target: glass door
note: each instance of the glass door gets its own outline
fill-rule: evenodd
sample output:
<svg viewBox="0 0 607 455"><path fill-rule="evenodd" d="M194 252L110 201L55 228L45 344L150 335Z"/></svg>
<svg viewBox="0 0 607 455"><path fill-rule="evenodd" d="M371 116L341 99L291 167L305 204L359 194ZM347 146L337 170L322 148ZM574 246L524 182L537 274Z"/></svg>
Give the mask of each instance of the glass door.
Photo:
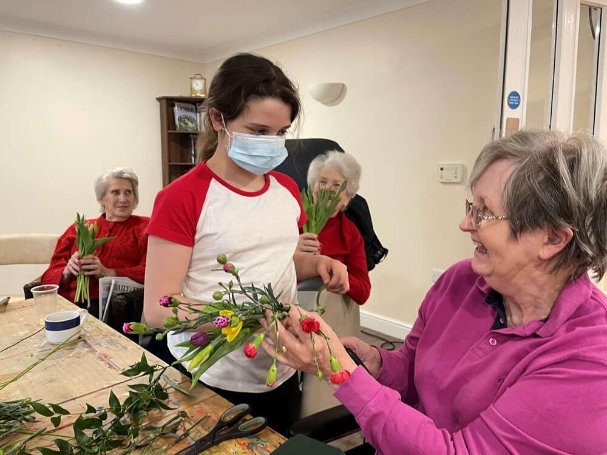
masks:
<svg viewBox="0 0 607 455"><path fill-rule="evenodd" d="M607 139L607 119L601 118L607 110L606 102L601 95L605 76L605 25L607 21L607 0L503 0L502 42L500 78L501 88L500 104L494 137L507 135L522 128L548 128L566 132L584 131Z"/></svg>
<svg viewBox="0 0 607 455"><path fill-rule="evenodd" d="M607 96L603 96L606 80L607 0L503 0L502 27L501 66L500 71L501 93L497 119L494 131L494 138L508 135L522 128L545 128L567 132L586 132L595 135L607 143ZM607 280L603 279L600 285L607 292Z"/></svg>

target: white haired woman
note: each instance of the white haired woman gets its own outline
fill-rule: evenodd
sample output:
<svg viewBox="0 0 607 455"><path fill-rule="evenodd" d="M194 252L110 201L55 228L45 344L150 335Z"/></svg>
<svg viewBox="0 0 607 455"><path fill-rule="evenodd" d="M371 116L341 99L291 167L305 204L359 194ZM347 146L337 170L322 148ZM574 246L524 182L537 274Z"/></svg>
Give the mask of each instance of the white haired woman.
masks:
<svg viewBox="0 0 607 455"><path fill-rule="evenodd" d="M364 304L369 298L371 286L367 265L364 241L358 229L351 220L347 218L344 212L348 204L356 194L360 186L361 166L353 156L337 151L330 151L325 154L317 156L310 164L307 177L308 185L312 190L315 197L319 189L327 189L336 193L345 180L346 186L333 213L320 234L308 233L301 233L297 248L299 252L311 254L322 254L338 260L347 266L349 286L348 296L359 305Z"/></svg>
<svg viewBox="0 0 607 455"><path fill-rule="evenodd" d="M76 289L76 278L80 272L93 278L90 283L91 313L95 315L98 302L98 279L107 276L118 276L130 278L142 284L144 280L147 248L145 231L149 222L149 217L133 215L133 211L139 202L138 177L130 168L116 168L106 172L97 178L94 185L96 198L100 205L102 214L96 219L86 220L98 224L98 237L114 237L113 240L99 247L93 255L80 257L77 250L75 224L70 225L59 239L49 266L42 276L42 284L59 284L59 294L71 301L74 300Z"/></svg>
<svg viewBox="0 0 607 455"><path fill-rule="evenodd" d="M367 439L380 454L465 453L513 453L536 454L552 453L607 454L607 317L607 298L589 278L588 271L601 279L607 264L607 151L594 137L582 135L566 136L553 132L523 131L485 146L471 171L471 201L466 201L466 213L459 228L470 235L475 248L473 259L462 260L446 271L429 291L420 308L419 315L401 350L393 352L377 349L355 338L337 339L330 327L320 319L320 330L329 337L333 353L346 371L334 395L353 413ZM304 334L299 326L300 310L293 308L294 334L281 328L279 359L301 370L315 371L309 334ZM350 359L343 346L352 348L370 371L366 371ZM318 338L315 343L324 364L328 365L326 346Z"/></svg>

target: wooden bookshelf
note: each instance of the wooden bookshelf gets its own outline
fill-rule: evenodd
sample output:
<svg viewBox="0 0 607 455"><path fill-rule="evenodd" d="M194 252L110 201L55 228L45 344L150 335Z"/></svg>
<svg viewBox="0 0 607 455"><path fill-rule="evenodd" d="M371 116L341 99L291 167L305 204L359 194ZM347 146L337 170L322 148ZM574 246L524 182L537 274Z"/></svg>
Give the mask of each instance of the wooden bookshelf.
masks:
<svg viewBox="0 0 607 455"><path fill-rule="evenodd" d="M176 102L193 104L197 107L197 111L201 112L201 108L206 99L201 97L181 96L162 96L155 99L159 102L160 110L161 132L161 153L163 186L165 186L194 167L197 161L194 148L197 136L200 131L181 130L177 129L175 121L174 108ZM201 119L199 115L199 121L203 120Z"/></svg>

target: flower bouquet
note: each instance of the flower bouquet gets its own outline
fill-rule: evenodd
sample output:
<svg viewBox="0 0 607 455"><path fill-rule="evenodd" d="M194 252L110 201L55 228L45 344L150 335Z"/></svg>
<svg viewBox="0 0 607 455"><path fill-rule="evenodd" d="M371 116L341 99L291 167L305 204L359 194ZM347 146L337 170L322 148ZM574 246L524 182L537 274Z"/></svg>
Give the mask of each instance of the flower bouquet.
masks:
<svg viewBox="0 0 607 455"><path fill-rule="evenodd" d="M182 363L192 375L192 387L209 367L226 355L240 347L248 358L255 358L259 348L266 336L270 336L275 347L272 363L266 377L266 386L271 387L276 383L277 369L277 351L279 344L279 332L277 324L288 316L291 305L279 302L279 297L274 294L271 284L266 284L261 288L252 284L247 286L242 284L237 268L223 253L216 257L221 268L212 270L226 272L233 277L227 284L219 283L220 289L212 294L213 302L203 303L182 302L175 297L164 296L159 299L159 305L172 309L172 315L164 319L164 330L156 335L157 340L163 339L170 330L176 333L191 331L192 335L189 340L177 345L188 349L176 363ZM330 380L335 383L343 382L350 374L346 371L342 371L338 361L332 354L327 338L319 329L319 322L312 317L300 317L301 327L305 333L309 333L314 344L313 334L321 335L329 348L332 374ZM129 322L124 324L123 331L128 334L152 334L155 330L141 322ZM323 375L314 352L318 378L322 380ZM270 319L269 323L263 329L260 321L264 318ZM183 318L179 318L180 310L187 315Z"/></svg>
<svg viewBox="0 0 607 455"><path fill-rule="evenodd" d="M85 216L77 213L75 222L76 234L76 242L78 249L78 253L81 258L87 255L94 254L97 248L102 245L113 239L114 237L95 238L98 232L98 225L94 222L86 222ZM90 296L89 292L90 284L90 276L79 274L77 277L77 283L74 303L85 302L90 306Z"/></svg>
<svg viewBox="0 0 607 455"><path fill-rule="evenodd" d="M316 199L313 192L309 187L303 190L301 194L302 204L307 216L307 220L303 227L303 233L309 233L319 234L322 230L337 206L341 194L345 189L347 181L343 181L336 193L329 189L322 188L317 190Z"/></svg>

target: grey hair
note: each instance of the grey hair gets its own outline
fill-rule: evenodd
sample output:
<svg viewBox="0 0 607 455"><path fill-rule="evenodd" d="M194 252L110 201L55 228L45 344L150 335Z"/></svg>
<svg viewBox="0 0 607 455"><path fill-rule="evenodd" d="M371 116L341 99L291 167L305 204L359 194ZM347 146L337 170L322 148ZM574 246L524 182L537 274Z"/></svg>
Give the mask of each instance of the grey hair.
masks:
<svg viewBox="0 0 607 455"><path fill-rule="evenodd" d="M127 180L131 182L135 201L135 207L137 206L139 201L138 182L138 177L131 168L123 167L117 167L106 172L98 177L95 181L94 187L97 200L100 204L107 191L109 178L119 178ZM101 206L99 211L104 212L103 204Z"/></svg>
<svg viewBox="0 0 607 455"><path fill-rule="evenodd" d="M552 270L568 270L572 280L591 270L599 280L604 275L607 262L607 150L595 137L585 134L565 135L557 132L525 130L493 142L485 146L476 161L470 179L470 188L490 165L499 160L513 160L516 165L503 190L504 211L509 223L511 234L516 237L524 232L546 227L558 229L570 228L573 232L573 238L566 247L552 259Z"/></svg>
<svg viewBox="0 0 607 455"><path fill-rule="evenodd" d="M326 167L332 168L338 170L344 177L347 182L345 192L349 199L353 198L359 190L362 170L360 165L353 156L336 150L332 150L320 155L313 159L309 166L307 177L308 186L313 187L317 181L321 170Z"/></svg>

